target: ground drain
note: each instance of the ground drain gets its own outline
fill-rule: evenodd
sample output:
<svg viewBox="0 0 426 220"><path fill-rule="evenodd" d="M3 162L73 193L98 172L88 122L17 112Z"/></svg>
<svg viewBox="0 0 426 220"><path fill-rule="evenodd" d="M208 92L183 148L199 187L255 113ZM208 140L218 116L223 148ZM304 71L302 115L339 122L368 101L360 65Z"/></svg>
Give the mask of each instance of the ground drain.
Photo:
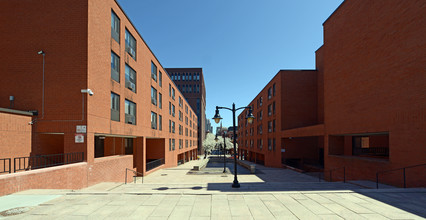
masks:
<svg viewBox="0 0 426 220"><path fill-rule="evenodd" d="M14 208L10 209L0 212L0 216L4 216L4 217L16 215L24 213L29 211L33 208L31 207L16 207L18 208Z"/></svg>

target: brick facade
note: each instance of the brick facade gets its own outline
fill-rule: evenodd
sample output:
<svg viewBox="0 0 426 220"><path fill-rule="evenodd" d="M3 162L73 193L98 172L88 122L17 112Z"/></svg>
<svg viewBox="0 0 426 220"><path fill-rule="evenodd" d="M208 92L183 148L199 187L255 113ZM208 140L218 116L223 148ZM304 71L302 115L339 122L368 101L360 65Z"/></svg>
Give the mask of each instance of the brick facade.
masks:
<svg viewBox="0 0 426 220"><path fill-rule="evenodd" d="M92 176L86 184L90 185L100 181L124 181L114 176L124 175L125 168L135 169L145 175L149 173L146 169L147 163L152 159L163 159L165 167L177 166L179 156L186 155L186 159L195 159L197 154L198 132L195 123L186 124L178 119L179 99L183 100L184 105L190 108L182 113L192 121L198 120L193 110L167 74L165 70L117 2L112 0L49 1L45 0L25 1L6 1L0 3L2 24L0 28L1 48L11 52L0 55L1 59L8 64L0 66L0 71L4 75L0 83L0 107L9 107L9 96L15 96L14 109L38 111L38 116L33 117L31 155L78 152L84 152L88 166L99 173L89 172ZM127 100L136 104L134 124L127 123L126 107ZM76 125L84 125L88 128L84 134L84 143L75 143ZM119 41L113 38L111 21L114 13L119 19ZM117 121L112 120L112 93L119 95ZM112 53L119 57L118 79L112 79ZM132 51L126 48L126 31L135 39L134 57L131 56ZM127 66L135 70L134 91L127 82L131 79L126 78ZM152 129L151 120L151 112L157 115L157 127ZM156 89L157 104L151 103L151 88ZM127 139L131 139L133 149L126 153L125 148ZM179 140L190 143L187 147L179 148ZM190 132L186 134L178 132L179 125ZM93 97L80 91L86 89L93 91ZM169 121L175 123L174 133L169 128ZM175 106L175 116L169 110L169 104ZM153 63L156 67L155 78L151 73ZM101 153L103 157L95 158L96 149ZM175 147L170 149L172 139L175 140ZM159 120L160 114L162 118L161 130ZM113 169L103 174L103 169ZM114 157L110 162L105 156ZM43 49L44 55L38 54ZM162 96L160 109L160 92ZM131 156L117 157L126 154ZM157 142L150 140L162 140Z"/></svg>

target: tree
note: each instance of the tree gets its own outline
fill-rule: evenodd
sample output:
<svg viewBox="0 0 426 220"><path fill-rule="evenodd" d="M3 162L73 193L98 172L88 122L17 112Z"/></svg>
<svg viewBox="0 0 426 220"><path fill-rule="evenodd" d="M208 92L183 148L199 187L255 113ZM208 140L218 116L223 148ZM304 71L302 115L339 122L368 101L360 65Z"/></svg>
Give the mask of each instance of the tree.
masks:
<svg viewBox="0 0 426 220"><path fill-rule="evenodd" d="M217 148L217 145L221 147L223 146L223 138L222 136L218 136L218 142L215 141L215 135L211 133L207 133L205 140L203 141L203 145L204 149L208 152L211 152ZM233 143L232 143L230 138L226 137L225 139L226 143L226 150L233 149ZM238 144L237 147L238 149Z"/></svg>

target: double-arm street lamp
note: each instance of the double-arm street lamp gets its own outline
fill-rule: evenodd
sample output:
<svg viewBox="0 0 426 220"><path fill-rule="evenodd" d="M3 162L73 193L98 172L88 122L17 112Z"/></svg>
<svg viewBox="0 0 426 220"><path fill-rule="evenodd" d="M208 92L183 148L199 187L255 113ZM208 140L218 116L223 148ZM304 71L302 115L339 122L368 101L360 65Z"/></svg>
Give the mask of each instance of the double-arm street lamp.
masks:
<svg viewBox="0 0 426 220"><path fill-rule="evenodd" d="M224 168L223 173L226 173L226 132L224 131L222 131L222 135L224 143L223 144L223 148L224 164ZM217 133L216 136L215 140L217 143L219 139L217 137Z"/></svg>
<svg viewBox="0 0 426 220"><path fill-rule="evenodd" d="M234 144L233 142L234 148L234 180L232 186L234 188L238 188L241 186L240 185L237 178L237 162L236 155L237 157L236 146L236 118L235 114L237 110L244 109L248 109L249 111L247 116L246 117L248 123L252 124L253 121L255 117L253 116L251 107L250 106L242 107L236 109L235 107L235 103L233 103L232 108L222 107L216 106L216 110L215 114L213 118L216 123L219 123L222 118L221 117L219 113L219 109L226 109L232 111L233 115L233 128Z"/></svg>

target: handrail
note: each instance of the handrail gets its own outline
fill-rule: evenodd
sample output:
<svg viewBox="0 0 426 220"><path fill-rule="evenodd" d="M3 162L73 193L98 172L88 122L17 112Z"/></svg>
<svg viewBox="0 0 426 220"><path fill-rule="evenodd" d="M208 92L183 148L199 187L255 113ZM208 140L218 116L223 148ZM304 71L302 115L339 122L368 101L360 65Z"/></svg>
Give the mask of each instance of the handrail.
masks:
<svg viewBox="0 0 426 220"><path fill-rule="evenodd" d="M125 184L127 184L127 173L128 171L132 171L134 174L135 175L137 176L139 173L142 177L142 184L143 182L143 173L138 172L128 168L126 168L125 175ZM134 178L134 182L135 184L135 180Z"/></svg>
<svg viewBox="0 0 426 220"><path fill-rule="evenodd" d="M319 173L319 182L321 182L321 173L329 172L330 174L330 182L332 182L332 172L338 170L343 169L343 182L346 183L346 170L344 166L342 167L336 168L328 170L326 170L322 172Z"/></svg>
<svg viewBox="0 0 426 220"><path fill-rule="evenodd" d="M84 162L84 152L70 152L72 153L55 154L45 155L41 155L25 157L18 157L14 158L14 172L24 170L30 170L34 169L50 167L55 166L68 164L80 162Z"/></svg>
<svg viewBox="0 0 426 220"><path fill-rule="evenodd" d="M381 173L385 173L399 170L403 170L403 185L405 189L406 187L406 177L405 173L406 169L411 168L422 166L425 166L426 164L419 164L417 165L413 165L405 167L394 169L389 170L381 171L376 172L376 189L380 188L379 187L379 174Z"/></svg>
<svg viewBox="0 0 426 220"><path fill-rule="evenodd" d="M0 173L11 173L11 158L1 158L0 161L3 161L3 170L0 170ZM8 161L8 163L5 162ZM8 166L5 165L8 164ZM8 169L5 168L8 167Z"/></svg>

